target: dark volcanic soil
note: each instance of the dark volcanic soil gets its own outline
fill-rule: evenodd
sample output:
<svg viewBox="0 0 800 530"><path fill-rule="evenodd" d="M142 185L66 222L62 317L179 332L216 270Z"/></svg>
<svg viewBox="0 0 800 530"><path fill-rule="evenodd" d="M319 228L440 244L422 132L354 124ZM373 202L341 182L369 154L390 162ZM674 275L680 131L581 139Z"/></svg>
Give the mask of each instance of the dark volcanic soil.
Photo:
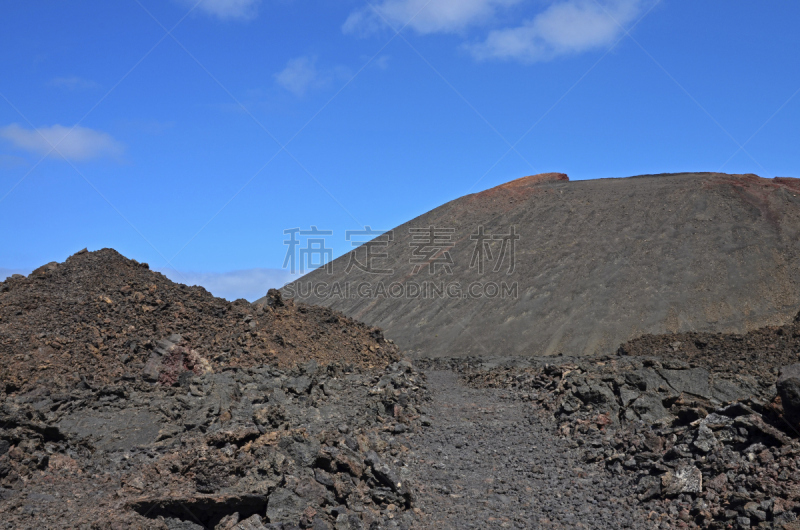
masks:
<svg viewBox="0 0 800 530"><path fill-rule="evenodd" d="M373 258L372 269L391 269L391 274L370 273L350 264L350 254L333 261L331 275L324 269L314 271L283 290L307 302L332 307L352 317L385 329L401 348L420 357L578 355L590 356L614 353L620 344L642 335L698 331L740 333L770 325L779 325L796 314L800 303L800 180L708 173L687 173L569 182L565 175L550 174L524 178L449 202L394 229L389 245L373 247L373 255L386 254L387 258ZM508 244L504 255L502 238L514 226L517 237L513 272ZM486 236L501 238L484 240L483 260L476 253L480 226ZM330 297L318 297L309 285L327 284ZM517 283L517 295L501 296L503 281L510 288ZM354 251L359 264L367 264L365 246ZM431 227L437 231L435 242L419 231ZM337 283L343 286L341 292L329 287Z"/></svg>
<svg viewBox="0 0 800 530"><path fill-rule="evenodd" d="M147 266L125 258L110 248L94 252L83 252L72 256L63 263L52 263L39 268L27 277L11 278L0 284L0 375L7 393L26 391L45 384L52 392L59 388L70 388L84 379L89 386L102 386L123 380L130 383L152 377L158 367L153 368L159 341L179 333L186 351L165 356L164 362L174 365L171 370L162 370L159 377L174 380L189 362L194 373L215 372L222 367L250 367L265 364L287 367L314 359L321 364L336 361L361 367L384 366L393 359L397 348L383 341L381 332L328 309L291 303L253 306L243 300L232 302L214 297L202 288L176 284ZM151 367L144 370L152 358Z"/></svg>
<svg viewBox="0 0 800 530"><path fill-rule="evenodd" d="M431 419L435 426L408 440L413 451L406 457L411 476L418 485L418 505L425 514L420 523L425 528L543 528L563 529L584 528L652 528L656 526L635 498L635 487L625 475L610 476L602 465L585 463L575 444L559 436L556 424L543 419L532 403L517 399L506 390L480 390L464 386L453 371L430 371L427 375L432 392Z"/></svg>

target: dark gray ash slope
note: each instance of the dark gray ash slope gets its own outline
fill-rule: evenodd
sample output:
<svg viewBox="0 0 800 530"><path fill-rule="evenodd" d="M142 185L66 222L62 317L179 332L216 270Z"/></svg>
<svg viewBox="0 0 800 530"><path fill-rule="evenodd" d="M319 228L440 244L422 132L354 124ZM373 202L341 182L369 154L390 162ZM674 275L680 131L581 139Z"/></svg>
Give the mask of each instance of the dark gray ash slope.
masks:
<svg viewBox="0 0 800 530"><path fill-rule="evenodd" d="M402 349L414 351L420 357L481 355L485 356L570 354L585 355L612 353L621 343L641 335L689 331L741 333L763 326L784 324L800 304L800 182L796 179L763 179L753 175L690 173L570 182L560 173L528 177L447 203L394 229L394 239L386 250L390 259L379 262L381 267L395 270L390 276L376 276L354 269L347 275L348 254L334 261L332 275L318 269L294 283L294 288L306 282L392 283L458 281L464 286L475 280L519 282L519 299L333 298L304 298L310 303L328 306L367 323L383 327ZM482 277L469 267L475 242L469 238L482 224L488 234L507 233L512 224L521 237L516 248L516 270L508 277L505 266L493 274L491 265ZM441 267L431 276L426 267L414 275L410 229L431 226L456 228L451 252L453 275L446 275Z"/></svg>

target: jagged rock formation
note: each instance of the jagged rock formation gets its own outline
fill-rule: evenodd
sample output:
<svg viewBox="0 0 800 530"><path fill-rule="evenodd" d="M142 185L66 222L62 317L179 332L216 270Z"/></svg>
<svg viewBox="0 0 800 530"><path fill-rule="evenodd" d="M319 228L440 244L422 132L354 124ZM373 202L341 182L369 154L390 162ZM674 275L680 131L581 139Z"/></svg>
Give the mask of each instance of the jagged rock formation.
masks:
<svg viewBox="0 0 800 530"><path fill-rule="evenodd" d="M80 252L63 263L50 263L26 277L16 277L0 283L0 518L0 528L130 528L198 530L261 530L299 527L317 529L409 526L414 489L393 457L404 449L394 435L417 428L425 399L424 379L409 362L400 360L395 346L376 330L331 310L282 300L276 291L265 306L216 299L204 290L177 284L112 250L96 252Z"/></svg>
<svg viewBox="0 0 800 530"><path fill-rule="evenodd" d="M248 367L266 364L291 366L314 359L322 364L333 361L363 366L384 365L390 361L395 347L383 341L382 332L327 309L284 302L278 298L267 304L253 306L244 300L233 302L214 297L203 288L177 284L143 264L123 257L111 248L93 252L79 252L62 263L51 263L36 270L27 277L10 278L0 284L0 374L6 393L17 392L46 384L51 390L64 386L69 388L85 379L87 386L102 386L121 380L130 381L172 379L188 369L198 374L233 367Z"/></svg>
<svg viewBox="0 0 800 530"><path fill-rule="evenodd" d="M330 271L318 269L284 288L284 294L314 304L327 306L384 329L404 349L414 351L416 356L585 355L613 353L621 343L641 335L694 331L742 332L789 321L800 302L800 180L710 173L686 173L570 182L564 174L548 174L528 177L454 200L392 230L393 240L372 246L373 259L372 269L392 270L390 274L375 274L358 267L367 263L366 246L354 251L358 264L351 263L351 253L334 260ZM508 242L517 234L514 269L509 274L510 244L502 254L503 234ZM506 282L510 296L491 296L496 286ZM429 239L428 227L436 228L436 242ZM446 287L456 282L459 286L448 296ZM444 283L444 294L435 290ZM323 282L327 288L313 290Z"/></svg>

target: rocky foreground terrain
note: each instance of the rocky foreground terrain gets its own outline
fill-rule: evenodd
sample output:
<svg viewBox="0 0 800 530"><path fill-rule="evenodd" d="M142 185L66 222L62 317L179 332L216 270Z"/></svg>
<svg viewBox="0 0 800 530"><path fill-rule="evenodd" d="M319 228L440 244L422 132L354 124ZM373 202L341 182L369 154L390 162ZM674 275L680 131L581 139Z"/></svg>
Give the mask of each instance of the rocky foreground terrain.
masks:
<svg viewBox="0 0 800 530"><path fill-rule="evenodd" d="M477 359L437 359L427 363L436 368L455 370L469 387L504 391L503 397L542 422L551 423L563 445L580 453L578 469L593 469L591 464L600 464L613 479L630 485L637 510L646 512L652 528L799 528L800 505L800 363L800 314L788 325L761 329L742 335L690 333L665 336L646 336L620 346L618 355L589 360L580 358L483 360ZM648 527L646 523L618 519L618 526ZM582 496L583 501L593 502L590 494ZM588 526L595 528L597 512Z"/></svg>
<svg viewBox="0 0 800 530"><path fill-rule="evenodd" d="M363 325L335 311L286 300L275 290L258 305L215 298L201 288L179 285L110 249L79 254L0 284L0 528L130 528L203 530L439 528L661 528L800 528L800 318L740 335L699 333L641 336L605 356L495 357L406 359L381 330Z"/></svg>
<svg viewBox="0 0 800 530"><path fill-rule="evenodd" d="M409 527L414 493L396 462L405 449L394 436L417 425L427 396L422 375L398 357L397 348L380 333L331 310L284 302L276 291L267 304L258 306L214 298L206 291L177 284L108 249L75 254L64 263L51 263L26 277L13 277L0 284L0 528L108 528L213 529Z"/></svg>

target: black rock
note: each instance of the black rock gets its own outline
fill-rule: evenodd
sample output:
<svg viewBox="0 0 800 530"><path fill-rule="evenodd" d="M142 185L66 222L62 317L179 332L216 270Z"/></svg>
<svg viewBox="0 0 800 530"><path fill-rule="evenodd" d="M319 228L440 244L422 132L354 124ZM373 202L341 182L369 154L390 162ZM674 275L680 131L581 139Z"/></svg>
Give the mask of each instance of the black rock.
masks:
<svg viewBox="0 0 800 530"><path fill-rule="evenodd" d="M787 419L796 425L800 420L800 363L783 367L780 372L776 385L777 391L780 397Z"/></svg>
<svg viewBox="0 0 800 530"><path fill-rule="evenodd" d="M306 503L296 494L284 488L278 488L269 496L266 515L271 523L290 523L298 520L306 507Z"/></svg>

